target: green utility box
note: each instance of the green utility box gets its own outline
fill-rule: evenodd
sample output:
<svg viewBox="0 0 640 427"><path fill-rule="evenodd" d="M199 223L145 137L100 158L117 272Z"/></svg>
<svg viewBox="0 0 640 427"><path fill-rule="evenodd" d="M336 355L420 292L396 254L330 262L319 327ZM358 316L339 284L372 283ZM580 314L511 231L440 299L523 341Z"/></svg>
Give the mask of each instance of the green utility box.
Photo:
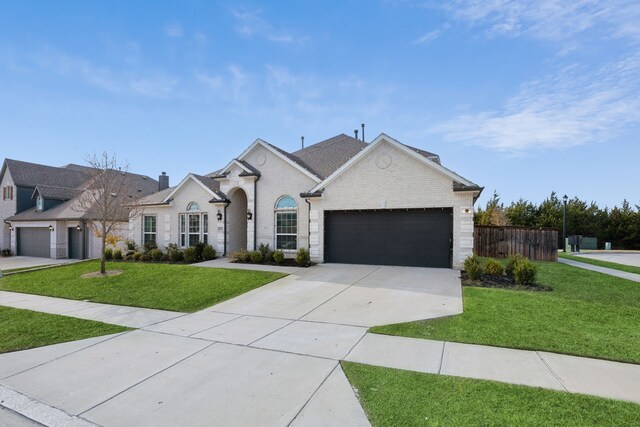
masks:
<svg viewBox="0 0 640 427"><path fill-rule="evenodd" d="M580 249L590 249L594 250L598 249L598 241L596 237L583 237L582 240L581 244Z"/></svg>

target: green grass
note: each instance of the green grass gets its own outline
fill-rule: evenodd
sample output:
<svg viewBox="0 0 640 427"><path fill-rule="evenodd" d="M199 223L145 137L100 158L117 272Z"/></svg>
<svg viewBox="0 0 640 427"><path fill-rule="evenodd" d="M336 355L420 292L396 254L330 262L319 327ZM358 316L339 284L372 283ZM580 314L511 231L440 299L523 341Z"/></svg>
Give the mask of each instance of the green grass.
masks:
<svg viewBox="0 0 640 427"><path fill-rule="evenodd" d="M468 287L463 288L464 314L443 318L375 327L370 330L376 333L514 348L546 351L636 363L640 362L640 284L630 281L558 263L537 263L539 282L553 288L552 292L536 292Z"/></svg>
<svg viewBox="0 0 640 427"><path fill-rule="evenodd" d="M580 262L613 269L631 273L640 274L640 267L632 266L606 261L580 256L576 256L560 252L558 257Z"/></svg>
<svg viewBox="0 0 640 427"><path fill-rule="evenodd" d="M0 353L15 351L98 336L123 332L131 329L125 327L69 317L0 306Z"/></svg>
<svg viewBox="0 0 640 427"><path fill-rule="evenodd" d="M342 366L353 387L357 388L360 401L373 426L545 426L623 426L640 425L640 405L631 403L557 391L479 380L421 373L342 362Z"/></svg>
<svg viewBox="0 0 640 427"><path fill-rule="evenodd" d="M3 273L12 273L35 269L43 268L52 266L54 264L48 264L44 265L35 266L27 267L23 267L11 269L2 270Z"/></svg>
<svg viewBox="0 0 640 427"><path fill-rule="evenodd" d="M13 275L0 279L0 290L4 290L103 303L169 310L184 312L192 312L221 302L285 276L280 273L227 269L201 268L182 265L131 263L108 263L107 270L123 270L123 274L113 276L92 278L81 278L81 274L99 271L99 261L91 261L44 270Z"/></svg>

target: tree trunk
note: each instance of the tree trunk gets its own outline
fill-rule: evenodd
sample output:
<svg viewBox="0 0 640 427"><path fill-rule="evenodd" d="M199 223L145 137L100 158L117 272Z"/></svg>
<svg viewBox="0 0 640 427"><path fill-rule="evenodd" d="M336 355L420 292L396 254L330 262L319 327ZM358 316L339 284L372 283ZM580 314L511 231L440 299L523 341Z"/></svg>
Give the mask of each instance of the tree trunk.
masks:
<svg viewBox="0 0 640 427"><path fill-rule="evenodd" d="M100 273L105 275L106 271L106 261L105 256L106 240L106 236L105 225L103 222L102 227L101 249L101 262Z"/></svg>

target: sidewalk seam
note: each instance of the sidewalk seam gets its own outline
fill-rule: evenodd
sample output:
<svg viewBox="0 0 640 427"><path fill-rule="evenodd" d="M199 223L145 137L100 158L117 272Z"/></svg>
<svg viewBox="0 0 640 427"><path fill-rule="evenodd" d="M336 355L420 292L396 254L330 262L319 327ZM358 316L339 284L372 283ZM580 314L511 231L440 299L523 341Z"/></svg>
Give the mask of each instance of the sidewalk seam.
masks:
<svg viewBox="0 0 640 427"><path fill-rule="evenodd" d="M536 354L544 364L547 368L558 381L563 388L566 392L572 393L572 391L565 385L560 376L556 374L556 373L542 356L539 351L535 351Z"/></svg>

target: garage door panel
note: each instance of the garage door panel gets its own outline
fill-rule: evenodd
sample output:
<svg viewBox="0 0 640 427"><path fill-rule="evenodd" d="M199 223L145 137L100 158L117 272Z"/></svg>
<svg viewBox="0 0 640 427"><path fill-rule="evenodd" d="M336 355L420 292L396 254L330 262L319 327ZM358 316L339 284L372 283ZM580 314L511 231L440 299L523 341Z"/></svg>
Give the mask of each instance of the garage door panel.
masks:
<svg viewBox="0 0 640 427"><path fill-rule="evenodd" d="M451 263L452 209L431 209L425 210L348 211L325 211L325 258L327 262L392 265L438 267L450 267Z"/></svg>
<svg viewBox="0 0 640 427"><path fill-rule="evenodd" d="M50 247L51 231L47 228L25 227L17 228L17 249L18 255L50 258Z"/></svg>

